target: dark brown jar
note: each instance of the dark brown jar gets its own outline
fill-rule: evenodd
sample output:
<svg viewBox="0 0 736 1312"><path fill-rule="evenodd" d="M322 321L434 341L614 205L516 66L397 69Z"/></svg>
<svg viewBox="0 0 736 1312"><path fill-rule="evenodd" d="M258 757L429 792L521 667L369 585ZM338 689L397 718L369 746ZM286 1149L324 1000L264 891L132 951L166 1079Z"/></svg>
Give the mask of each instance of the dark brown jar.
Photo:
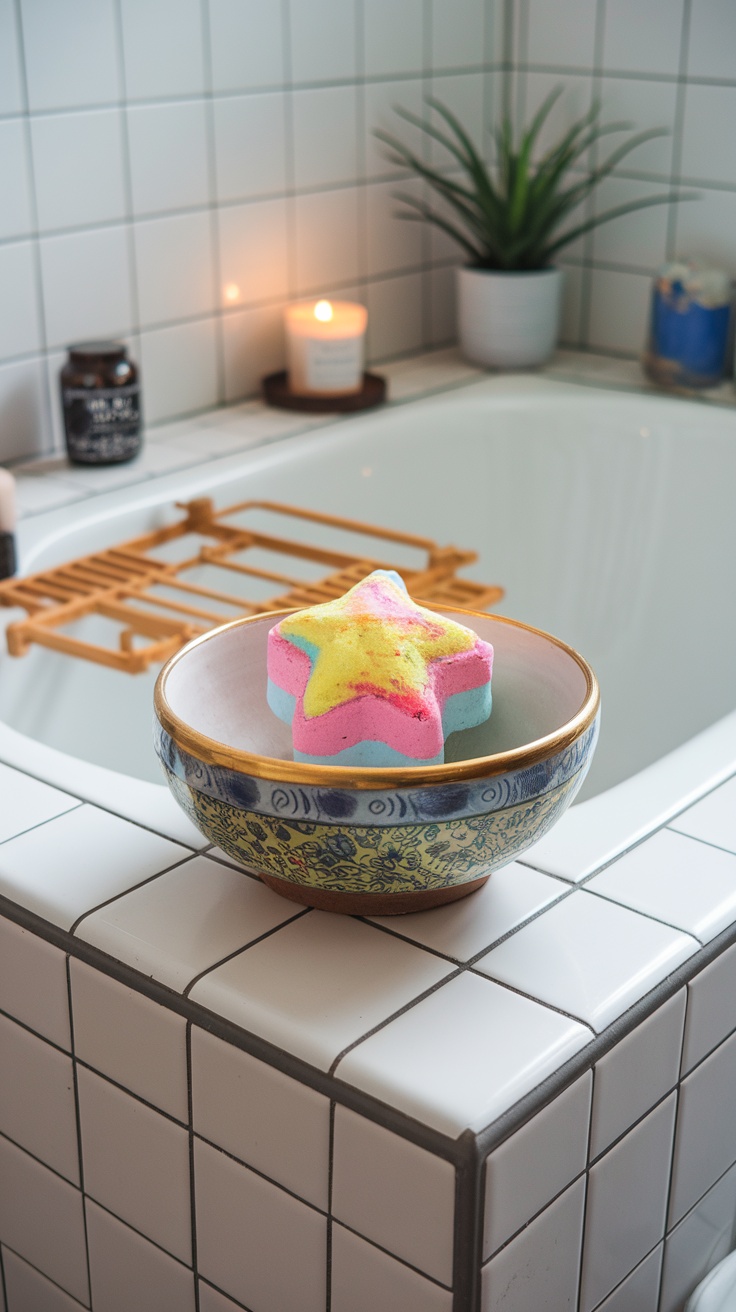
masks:
<svg viewBox="0 0 736 1312"><path fill-rule="evenodd" d="M66 446L70 461L77 464L92 465L116 464L130 460L138 454L141 444L141 417L140 394L137 366L127 357L127 348L123 343L115 341L93 341L72 345L60 376Z"/></svg>

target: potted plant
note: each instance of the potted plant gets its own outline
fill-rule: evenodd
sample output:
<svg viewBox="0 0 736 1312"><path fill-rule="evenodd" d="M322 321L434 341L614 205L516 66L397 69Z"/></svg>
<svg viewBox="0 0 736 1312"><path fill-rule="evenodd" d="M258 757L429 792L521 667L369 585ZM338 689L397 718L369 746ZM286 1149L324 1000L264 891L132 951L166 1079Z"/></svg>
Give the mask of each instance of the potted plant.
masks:
<svg viewBox="0 0 736 1312"><path fill-rule="evenodd" d="M571 214L633 149L666 130L654 129L630 135L587 173L570 174L570 170L602 136L630 129L630 123L601 123L599 104L581 117L535 162L532 157L541 130L563 87L558 87L547 97L517 144L508 113L495 134L495 165L491 170L454 114L438 100L429 97L427 103L443 122L440 127L397 106L396 113L442 146L462 171L461 181L446 169L428 164L392 134L378 130L375 134L387 148L390 160L423 178L442 207L400 192L395 195L406 207L398 217L432 223L453 238L465 251L469 262L458 270L458 324L462 349L469 360L490 367L521 367L542 364L553 351L557 338L563 274L553 261L565 246L595 227L632 211L675 199L676 193L642 198L569 225Z"/></svg>

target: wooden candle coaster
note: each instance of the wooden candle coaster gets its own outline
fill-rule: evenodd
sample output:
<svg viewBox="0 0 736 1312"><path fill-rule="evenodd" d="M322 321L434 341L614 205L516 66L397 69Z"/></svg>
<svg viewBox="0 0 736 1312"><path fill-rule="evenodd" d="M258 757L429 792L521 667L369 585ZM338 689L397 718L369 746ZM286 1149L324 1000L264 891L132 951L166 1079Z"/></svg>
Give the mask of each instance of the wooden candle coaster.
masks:
<svg viewBox="0 0 736 1312"><path fill-rule="evenodd" d="M363 386L359 392L344 395L330 396L300 396L291 392L288 383L288 375L286 371L281 371L262 378L262 388L265 401L275 407L310 413L345 413L359 411L382 404L386 400L387 390L386 380L382 377L371 373L363 373Z"/></svg>

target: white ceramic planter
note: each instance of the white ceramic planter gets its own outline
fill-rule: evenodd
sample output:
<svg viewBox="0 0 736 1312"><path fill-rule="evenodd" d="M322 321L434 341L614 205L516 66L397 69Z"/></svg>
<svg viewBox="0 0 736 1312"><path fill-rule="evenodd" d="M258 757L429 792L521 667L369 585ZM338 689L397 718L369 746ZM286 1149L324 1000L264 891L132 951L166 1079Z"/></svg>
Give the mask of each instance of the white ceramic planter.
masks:
<svg viewBox="0 0 736 1312"><path fill-rule="evenodd" d="M548 359L554 349L558 335L563 271L555 267L529 272L508 272L462 267L457 270L458 325L461 349L468 360L485 367L500 368L518 368L539 365Z"/></svg>

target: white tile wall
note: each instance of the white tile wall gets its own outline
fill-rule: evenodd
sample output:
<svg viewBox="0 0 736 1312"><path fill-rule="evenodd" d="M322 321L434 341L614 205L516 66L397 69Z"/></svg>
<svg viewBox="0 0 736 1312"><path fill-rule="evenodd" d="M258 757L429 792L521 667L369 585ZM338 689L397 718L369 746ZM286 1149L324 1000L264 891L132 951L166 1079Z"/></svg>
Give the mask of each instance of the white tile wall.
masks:
<svg viewBox="0 0 736 1312"><path fill-rule="evenodd" d="M452 1294L363 1240L338 1224L332 1227L331 1306L333 1312L374 1312L379 1308L384 1312L452 1312Z"/></svg>
<svg viewBox="0 0 736 1312"><path fill-rule="evenodd" d="M84 1067L78 1067L78 1090L85 1193L184 1263L191 1263L191 1213L189 1187L189 1139L186 1130Z"/></svg>
<svg viewBox="0 0 736 1312"><path fill-rule="evenodd" d="M736 1168L731 1168L705 1195L674 1229L666 1240L662 1285L661 1312L679 1312L685 1301L702 1278L730 1251L733 1241L736 1212Z"/></svg>
<svg viewBox="0 0 736 1312"><path fill-rule="evenodd" d="M482 1276L482 1312L528 1312L532 1309L548 1308L552 1312L573 1312L577 1305L580 1253L582 1242L585 1182L580 1179L568 1189L510 1243L484 1266Z"/></svg>
<svg viewBox="0 0 736 1312"><path fill-rule="evenodd" d="M32 1266L9 1249L2 1248L2 1260L8 1297L8 1312L80 1312L83 1305L71 1297ZM5 1312L5 1307L0 1290L0 1308Z"/></svg>
<svg viewBox="0 0 736 1312"><path fill-rule="evenodd" d="M736 946L732 946L696 976L688 985L688 1001L682 1065L682 1071L685 1075L705 1056L734 1030L733 1000L736 995Z"/></svg>
<svg viewBox="0 0 736 1312"><path fill-rule="evenodd" d="M587 1162L592 1076L587 1073L551 1102L525 1125L490 1154L486 1166L483 1256L488 1258L584 1170Z"/></svg>
<svg viewBox="0 0 736 1312"><path fill-rule="evenodd" d="M0 1195L0 1230L4 1244L30 1263L69 1294L88 1306L88 1284L82 1197L77 1189L9 1141L0 1136L0 1175L3 1185Z"/></svg>
<svg viewBox="0 0 736 1312"><path fill-rule="evenodd" d="M17 924L0 917L0 1008L59 1047L69 1051L71 1047L65 958L63 952Z"/></svg>
<svg viewBox="0 0 736 1312"><path fill-rule="evenodd" d="M492 51L493 4L462 0L459 8L423 0L294 0L289 6L252 0L69 0L50 7L45 0L0 0L0 165L5 183L0 201L0 266L0 368L17 355L50 362L49 376L40 374L43 404L4 417L0 457L7 459L63 446L62 433L50 421L49 390L55 391L60 355L71 340L145 332L134 350L143 366L144 411L151 422L253 394L260 388L260 360L283 367L283 343L267 324L267 349L259 343L250 366L233 367L231 339L211 320L238 305L265 304L280 317L285 299L354 285L361 300L377 276L364 257L371 222L361 184L365 177L386 178L392 170L376 151L371 132L380 120L399 127L391 107L398 102L423 114L422 97L436 79L449 103L470 113L472 130L480 132L484 85ZM431 277L423 235L413 231L415 279L395 291L415 304L390 327L388 307L377 307L384 324L371 338L373 352L402 354L438 340L425 309ZM157 230L169 243L159 264L137 226L134 245L130 229L134 220L182 213L199 232L184 251L172 228ZM222 282L215 310L211 292L214 269ZM154 323L164 336L155 339L147 331ZM176 335L183 319L192 332Z"/></svg>
<svg viewBox="0 0 736 1312"><path fill-rule="evenodd" d="M74 1184L80 1185L74 1083L71 1059L15 1022L0 1015L0 1132Z"/></svg>
<svg viewBox="0 0 736 1312"><path fill-rule="evenodd" d="M632 1130L592 1168L589 1175L581 1292L581 1312L591 1312L599 1303L657 1243L664 1234L677 1097L673 1093Z"/></svg>
<svg viewBox="0 0 736 1312"><path fill-rule="evenodd" d="M112 1312L166 1312L194 1312L195 1304L193 1272L88 1198L85 1204L93 1308Z"/></svg>
<svg viewBox="0 0 736 1312"><path fill-rule="evenodd" d="M596 1312L657 1312L659 1303L660 1281L663 1252L663 1247L660 1243L639 1265L599 1306Z"/></svg>
<svg viewBox="0 0 736 1312"><path fill-rule="evenodd" d="M248 1307L257 1307L260 1312L283 1312L287 1308L299 1308L299 1312L323 1312L325 1304L326 1217L215 1149L195 1139L194 1160L199 1271L203 1277Z"/></svg>
<svg viewBox="0 0 736 1312"><path fill-rule="evenodd" d="M332 1179L332 1215L349 1227L448 1287L452 1285L455 1170L451 1163L406 1140L344 1107L337 1106L335 1116Z"/></svg>
<svg viewBox="0 0 736 1312"><path fill-rule="evenodd" d="M70 958L70 972L75 1054L77 1058L180 1121L188 1121L185 1019L74 957Z"/></svg>
<svg viewBox="0 0 736 1312"><path fill-rule="evenodd" d="M731 1036L683 1080L680 1092L671 1202L669 1210L669 1225L676 1224L736 1159L736 1122L733 1115L733 1092L736 1085L736 1036Z"/></svg>
<svg viewBox="0 0 736 1312"><path fill-rule="evenodd" d="M192 1118L195 1132L321 1209L327 1210L330 1139L330 1103L325 1096L194 1025L192 1029Z"/></svg>

